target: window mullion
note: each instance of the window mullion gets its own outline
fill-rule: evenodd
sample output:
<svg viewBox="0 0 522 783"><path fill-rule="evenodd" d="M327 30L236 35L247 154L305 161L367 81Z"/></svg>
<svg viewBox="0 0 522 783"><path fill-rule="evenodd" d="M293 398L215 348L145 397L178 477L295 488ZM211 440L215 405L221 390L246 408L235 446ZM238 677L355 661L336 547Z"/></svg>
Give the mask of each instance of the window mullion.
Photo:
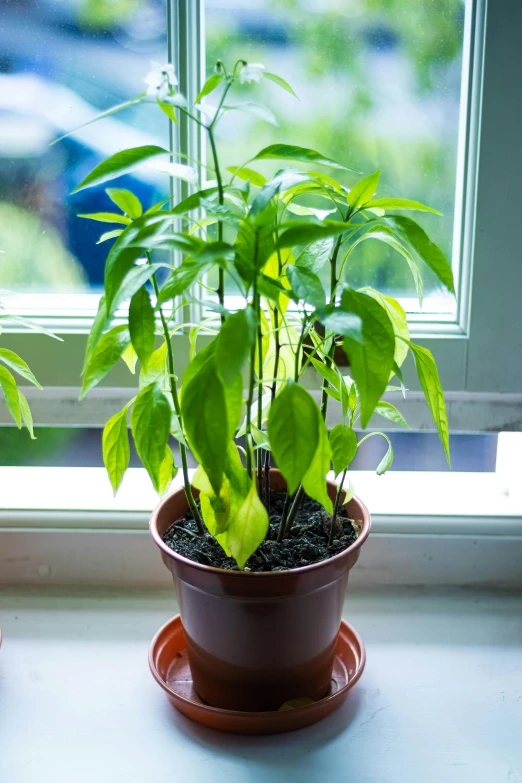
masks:
<svg viewBox="0 0 522 783"><path fill-rule="evenodd" d="M169 62L173 63L178 76L180 92L187 98L189 105L193 105L204 79L205 69L203 16L202 3L197 0L167 0ZM173 159L197 167L196 161L205 161L205 146L200 128L180 112L178 126L171 122L171 151L179 151L183 157ZM189 304L184 307L180 314L184 322L199 322L202 317L201 305ZM173 180L171 197L184 198L195 188L188 183Z"/></svg>

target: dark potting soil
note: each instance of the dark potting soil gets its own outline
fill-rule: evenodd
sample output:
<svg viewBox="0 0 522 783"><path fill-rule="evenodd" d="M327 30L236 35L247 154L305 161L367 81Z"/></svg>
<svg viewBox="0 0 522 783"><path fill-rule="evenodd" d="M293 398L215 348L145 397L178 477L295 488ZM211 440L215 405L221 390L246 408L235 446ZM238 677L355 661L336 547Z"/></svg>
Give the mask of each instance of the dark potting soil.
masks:
<svg viewBox="0 0 522 783"><path fill-rule="evenodd" d="M356 540L361 520L352 520L348 518L344 508L339 509L335 534L332 545L328 547L328 536L331 517L315 500L305 497L290 531L281 543L276 542L278 535L285 497L284 493L271 492L270 515L270 530L265 540L247 562L243 570L248 571L279 571L309 565L334 556L348 547ZM190 510L185 516L170 526L163 536L163 541L172 549L181 555L200 564L231 570L239 570L233 558L228 557L214 538L207 534L200 536Z"/></svg>

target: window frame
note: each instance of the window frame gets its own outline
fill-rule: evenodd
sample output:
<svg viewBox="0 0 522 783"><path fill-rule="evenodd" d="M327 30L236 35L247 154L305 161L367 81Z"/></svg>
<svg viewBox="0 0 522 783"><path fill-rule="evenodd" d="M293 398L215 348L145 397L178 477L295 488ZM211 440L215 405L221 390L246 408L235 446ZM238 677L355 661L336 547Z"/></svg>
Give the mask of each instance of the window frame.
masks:
<svg viewBox="0 0 522 783"><path fill-rule="evenodd" d="M497 274L493 309L491 305L491 249L500 244L496 227L503 218L495 184L503 172L512 198L502 202L517 200L517 182L508 175L522 166L522 150L516 143L518 116L522 110L522 100L509 90L504 74L521 73L516 32L522 25L522 9L511 0L500 0L488 15L487 0L467 0L463 52L462 91L456 193L456 207L453 253L459 259L457 282L457 313L455 319L412 315L410 321L413 339L432 350L438 362L442 382L446 390L464 393L517 393L522 386L522 364L511 360L520 344L517 334L522 333L521 309L516 307L517 291L522 290L522 275L516 264L518 233L515 225L504 224L496 266ZM63 343L17 328L4 332L3 344L22 354L45 387L78 387L83 353L89 328L95 313L97 294L91 294L92 304L76 315L50 313L57 302L54 296L43 297L41 306L21 307L22 311L61 335ZM167 0L168 56L179 74L181 91L193 100L205 78L204 0ZM205 152L201 134L182 117L178 126L170 125L170 146L201 160ZM120 362L100 389L128 388L135 385L135 379ZM181 372L188 357L188 335L179 333L173 338ZM419 388L412 365L405 368L405 382L413 391ZM508 144L498 145L499 115L504 119L503 128ZM172 183L173 193L182 197L189 186ZM201 316L192 306L183 315L190 320ZM74 297L70 297L69 310L76 309ZM512 284L513 274L520 285ZM506 302L512 303L506 313Z"/></svg>

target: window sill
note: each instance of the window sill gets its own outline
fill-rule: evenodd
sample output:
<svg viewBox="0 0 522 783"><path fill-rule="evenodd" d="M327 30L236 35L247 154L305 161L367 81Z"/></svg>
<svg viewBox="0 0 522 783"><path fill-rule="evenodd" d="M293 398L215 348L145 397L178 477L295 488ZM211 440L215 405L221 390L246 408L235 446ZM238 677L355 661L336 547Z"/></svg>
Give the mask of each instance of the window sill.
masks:
<svg viewBox="0 0 522 783"><path fill-rule="evenodd" d="M100 591L1 591L0 610L4 639L0 654L3 722L0 737L0 769L8 782L70 783L72 769L75 783L90 783L94 780L170 782L174 777L183 781L271 780L280 783L292 775L305 783L326 779L337 781L349 779L366 783L416 783L423 779L462 783L519 780L522 775L520 759L520 705L522 699L520 605L519 597L461 590L437 592L416 590L348 591L344 614L361 635L367 647L368 663L362 678L339 711L313 727L286 735L269 737L239 737L201 728L170 708L164 693L156 686L147 668L147 651L154 632L178 610L172 591L134 594Z"/></svg>
<svg viewBox="0 0 522 783"><path fill-rule="evenodd" d="M0 584L88 585L160 588L171 581L147 532L148 518L157 498L143 469L130 469L116 499L113 495L103 468L1 467L2 507L0 514ZM372 534L350 579L358 585L475 585L505 587L522 587L522 496L507 489L503 474L392 472L380 477L362 470L352 475L355 488L372 513ZM172 486L180 485L179 477Z"/></svg>

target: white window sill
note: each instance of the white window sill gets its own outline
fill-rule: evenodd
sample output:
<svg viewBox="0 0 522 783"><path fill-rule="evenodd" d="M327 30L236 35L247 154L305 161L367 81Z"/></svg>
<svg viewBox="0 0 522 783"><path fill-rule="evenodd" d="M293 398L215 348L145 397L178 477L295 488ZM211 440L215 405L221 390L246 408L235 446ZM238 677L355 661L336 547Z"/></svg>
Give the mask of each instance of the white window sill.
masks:
<svg viewBox="0 0 522 783"><path fill-rule="evenodd" d="M231 780L282 783L293 777L303 783L352 780L358 783L418 783L422 781L450 783L487 783L522 780L522 759L520 747L522 641L519 597L457 590L446 592L414 591L348 592L344 616L356 627L367 645L368 662L363 676L340 710L320 723L303 731L271 737L243 737L206 730L173 711L147 669L147 651L155 631L178 610L172 591L140 595L102 592L21 592L10 589L0 593L0 611L4 640L0 653L0 711L4 719L0 736L0 779L10 783L78 783L136 781L199 783Z"/></svg>
<svg viewBox="0 0 522 783"><path fill-rule="evenodd" d="M522 586L522 497L517 478L509 466L516 465L505 447L499 451L496 473L456 473L392 472L380 477L365 471L353 472L352 479L357 493L368 506L372 515L372 534L350 579L357 585L475 585L509 588ZM148 518L157 498L143 469L129 469L118 496L114 499L104 468L1 467L0 472L1 499L0 518L0 584L75 585L162 588L171 581L148 534ZM172 488L182 482L178 476Z"/></svg>
<svg viewBox="0 0 522 783"><path fill-rule="evenodd" d="M356 493L367 505L372 515L374 532L385 533L408 532L432 532L434 523L440 533L444 532L507 535L522 533L522 492L509 484L509 476L499 471L493 473L405 471L392 471L380 477L372 471L353 471L350 475ZM151 510L159 502L144 468L132 468L128 470L118 494L114 498L105 470L91 467L5 467L0 467L0 527L38 527L112 529L146 529ZM183 485L180 472L171 485L171 491ZM495 530L489 529L494 520ZM451 520L450 527L444 520Z"/></svg>

